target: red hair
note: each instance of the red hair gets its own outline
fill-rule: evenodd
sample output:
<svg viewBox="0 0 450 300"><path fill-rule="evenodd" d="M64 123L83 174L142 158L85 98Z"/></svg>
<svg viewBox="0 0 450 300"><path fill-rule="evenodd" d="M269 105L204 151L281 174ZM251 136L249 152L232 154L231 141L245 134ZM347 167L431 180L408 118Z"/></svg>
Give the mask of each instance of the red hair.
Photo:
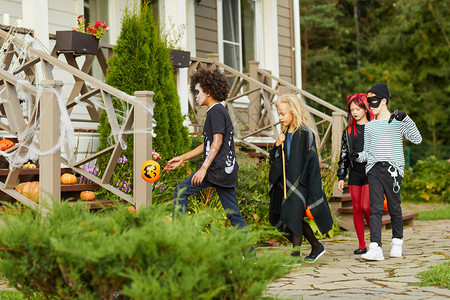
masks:
<svg viewBox="0 0 450 300"><path fill-rule="evenodd" d="M352 115L351 113L350 106L353 101L358 107L359 107L365 110L366 110L366 115L368 120L370 121L374 119L375 118L374 114L370 111L366 95L365 93L361 93L357 94L351 95L349 94L347 97L347 101L348 123L348 128L347 128L349 136L353 128L354 135L356 136L359 132L356 127L356 121Z"/></svg>

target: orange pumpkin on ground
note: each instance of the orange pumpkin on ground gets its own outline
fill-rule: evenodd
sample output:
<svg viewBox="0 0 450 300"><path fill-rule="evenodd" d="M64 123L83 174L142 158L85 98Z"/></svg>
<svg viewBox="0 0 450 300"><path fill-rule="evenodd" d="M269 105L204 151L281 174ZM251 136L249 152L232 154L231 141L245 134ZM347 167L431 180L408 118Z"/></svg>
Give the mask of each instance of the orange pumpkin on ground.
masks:
<svg viewBox="0 0 450 300"><path fill-rule="evenodd" d="M80 194L80 199L84 201L90 201L95 199L95 193L92 191L82 191Z"/></svg>
<svg viewBox="0 0 450 300"><path fill-rule="evenodd" d="M309 219L314 220L314 217L313 217L311 212L309 206L307 206L305 212L306 215Z"/></svg>
<svg viewBox="0 0 450 300"><path fill-rule="evenodd" d="M64 173L61 177L61 183L64 184L75 184L77 181L77 179L75 175L67 173Z"/></svg>
<svg viewBox="0 0 450 300"><path fill-rule="evenodd" d="M18 192L28 198L37 203L39 203L39 183L38 181L35 181L31 182L24 182L19 184L15 189Z"/></svg>
<svg viewBox="0 0 450 300"><path fill-rule="evenodd" d="M131 213L136 213L136 208L133 206L129 206L128 209Z"/></svg>
<svg viewBox="0 0 450 300"><path fill-rule="evenodd" d="M4 151L14 146L16 144L10 140L3 138L4 139L0 140L0 150L3 151Z"/></svg>

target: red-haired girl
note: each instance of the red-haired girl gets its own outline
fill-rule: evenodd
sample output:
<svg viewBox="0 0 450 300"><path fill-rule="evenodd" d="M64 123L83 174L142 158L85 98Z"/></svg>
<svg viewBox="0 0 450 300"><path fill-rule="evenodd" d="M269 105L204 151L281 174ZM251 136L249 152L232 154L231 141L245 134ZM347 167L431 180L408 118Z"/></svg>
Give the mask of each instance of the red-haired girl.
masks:
<svg viewBox="0 0 450 300"><path fill-rule="evenodd" d="M349 176L348 183L352 200L353 212L353 220L360 247L354 251L354 254L362 254L367 252L364 235L364 218L369 225L370 208L369 197L369 189L367 176L365 172L365 163L359 163L351 160L349 154L356 153L363 151L364 139L364 126L375 117L369 109L365 92L347 97L348 126L343 133L340 159L338 164L339 168L337 173L338 179L338 188L342 193L344 185L344 180L347 175L347 169L349 169Z"/></svg>

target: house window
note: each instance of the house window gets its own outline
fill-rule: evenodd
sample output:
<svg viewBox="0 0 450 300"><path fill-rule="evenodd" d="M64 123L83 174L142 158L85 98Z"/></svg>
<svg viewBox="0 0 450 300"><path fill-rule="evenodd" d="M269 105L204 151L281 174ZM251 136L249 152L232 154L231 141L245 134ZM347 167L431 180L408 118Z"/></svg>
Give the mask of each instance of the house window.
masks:
<svg viewBox="0 0 450 300"><path fill-rule="evenodd" d="M256 33L258 14L256 12L256 6L260 4L258 0L218 0L218 17L221 27L221 33L219 29L219 36L222 35L222 39L219 52L222 52L221 55L225 64L241 72L249 72L248 61L258 59L256 50L257 44Z"/></svg>

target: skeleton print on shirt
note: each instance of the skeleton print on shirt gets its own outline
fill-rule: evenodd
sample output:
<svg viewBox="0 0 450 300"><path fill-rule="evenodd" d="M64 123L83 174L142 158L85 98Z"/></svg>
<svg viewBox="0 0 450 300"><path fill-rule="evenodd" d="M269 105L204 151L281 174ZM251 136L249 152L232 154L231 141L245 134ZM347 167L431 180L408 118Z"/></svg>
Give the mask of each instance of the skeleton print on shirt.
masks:
<svg viewBox="0 0 450 300"><path fill-rule="evenodd" d="M226 158L226 164L225 171L227 174L231 174L233 172L235 164L235 156L232 150L233 149L230 145L234 145L233 137L234 135L232 131L230 133L230 137L228 141L228 146L230 150L229 150L227 155Z"/></svg>
<svg viewBox="0 0 450 300"><path fill-rule="evenodd" d="M225 187L236 187L238 184L237 176L238 168L238 163L236 159L234 144L234 129L230 118L224 106L220 104L215 104L208 109L204 129L204 161L210 153L213 142L214 134L223 134L223 141L213 161L207 171L206 178L209 182Z"/></svg>

